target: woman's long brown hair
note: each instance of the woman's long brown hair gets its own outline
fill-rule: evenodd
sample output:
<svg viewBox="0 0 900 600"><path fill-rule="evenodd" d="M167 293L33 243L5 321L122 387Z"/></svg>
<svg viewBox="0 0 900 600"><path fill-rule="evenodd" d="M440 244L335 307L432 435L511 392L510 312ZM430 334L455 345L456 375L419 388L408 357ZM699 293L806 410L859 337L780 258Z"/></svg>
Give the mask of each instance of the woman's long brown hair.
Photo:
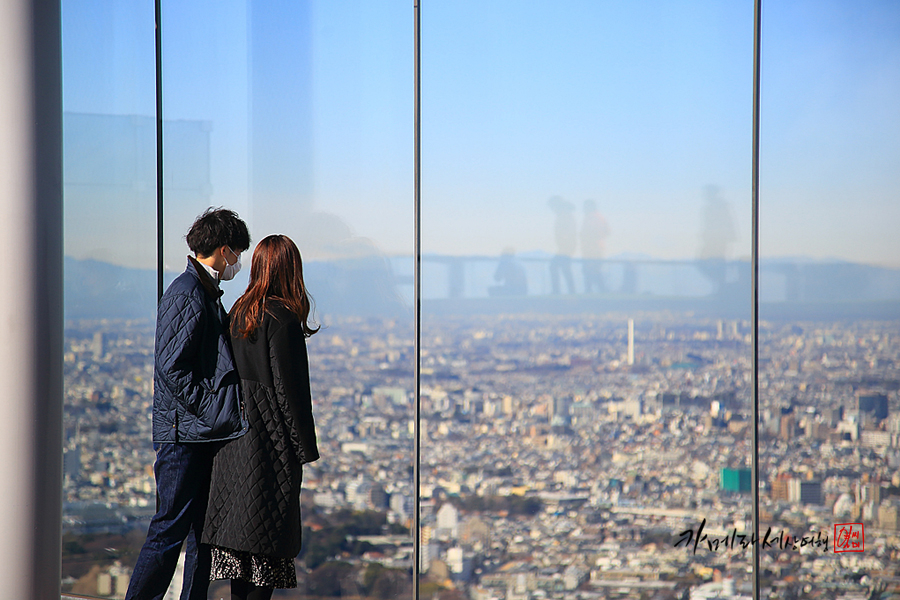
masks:
<svg viewBox="0 0 900 600"><path fill-rule="evenodd" d="M245 292L234 304L231 311L231 326L232 336L245 338L251 336L260 324L271 300L278 300L298 317L304 334L308 337L319 331L319 327L313 328L308 321L311 308L311 302L303 280L302 263L300 252L292 240L286 236L277 234L268 236L259 242L253 253L249 285Z"/></svg>

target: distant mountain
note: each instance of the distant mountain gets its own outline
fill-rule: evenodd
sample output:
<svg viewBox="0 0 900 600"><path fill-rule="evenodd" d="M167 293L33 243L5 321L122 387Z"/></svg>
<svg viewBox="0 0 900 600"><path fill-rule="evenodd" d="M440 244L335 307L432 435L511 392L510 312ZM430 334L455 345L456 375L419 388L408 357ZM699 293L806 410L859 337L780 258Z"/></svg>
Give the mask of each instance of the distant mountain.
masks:
<svg viewBox="0 0 900 600"><path fill-rule="evenodd" d="M64 310L66 319L122 318L126 319L155 318L157 298L156 270L127 268L91 259L83 260L64 257ZM389 316L400 316L408 311L397 292L397 283L388 262L379 256L359 259L322 262L310 262L304 265L304 275L308 286L313 293L318 315ZM166 272L165 285L169 284L177 274Z"/></svg>
<svg viewBox="0 0 900 600"><path fill-rule="evenodd" d="M661 309L696 311L738 318L750 312L750 264L746 261L665 261L647 257L613 258L603 264L604 292L583 295L581 261L571 261L575 293L551 294L550 256L521 256L527 279L527 295L500 295L493 292L498 258L485 256L457 257L430 255L423 257L423 295L427 309L441 313L582 312ZM875 318L900 318L900 270L851 263L769 258L760 265L760 299L765 319L781 315L793 319L859 315ZM318 317L338 315L399 317L410 314L412 286L412 257L370 257L349 260L311 261L304 265L306 282L315 299ZM156 277L155 270L126 268L94 260L78 260L66 256L64 281L66 318L155 318ZM177 274L166 273L167 285Z"/></svg>
<svg viewBox="0 0 900 600"><path fill-rule="evenodd" d="M126 268L91 259L80 260L66 256L64 260L64 311L66 319L128 318L155 318L157 297L157 278L155 270Z"/></svg>

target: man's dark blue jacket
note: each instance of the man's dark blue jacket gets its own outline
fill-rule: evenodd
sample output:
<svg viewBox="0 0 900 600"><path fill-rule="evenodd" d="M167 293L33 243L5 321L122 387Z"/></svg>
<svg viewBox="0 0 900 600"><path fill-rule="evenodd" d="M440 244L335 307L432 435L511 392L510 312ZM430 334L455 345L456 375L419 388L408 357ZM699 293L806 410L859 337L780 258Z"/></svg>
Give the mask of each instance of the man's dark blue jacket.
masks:
<svg viewBox="0 0 900 600"><path fill-rule="evenodd" d="M215 281L197 261L189 257L187 269L169 285L158 306L155 348L153 426L154 443L201 442L232 439L243 435L248 427L242 404L240 381L234 362L227 330L227 316L219 300L222 293Z"/></svg>

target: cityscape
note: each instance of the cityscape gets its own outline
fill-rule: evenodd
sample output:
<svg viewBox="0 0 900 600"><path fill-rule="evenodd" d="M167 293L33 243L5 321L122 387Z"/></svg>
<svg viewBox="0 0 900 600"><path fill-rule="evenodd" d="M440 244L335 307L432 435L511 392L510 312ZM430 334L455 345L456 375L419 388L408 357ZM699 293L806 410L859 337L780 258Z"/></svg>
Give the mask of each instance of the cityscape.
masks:
<svg viewBox="0 0 900 600"><path fill-rule="evenodd" d="M688 600L729 599L900 600L900 302L899 171L900 2L748 3L554 2L227 2L116 3L66 0L52 10L26 10L9 22L24 86L15 86L13 121L39 127L10 130L8 153L25 187L8 196L10 231L34 241L22 268L51 295L10 297L9 322L50 327L64 311L62 599L123 598L157 501L151 427L156 299L185 265L187 227L206 207L227 206L246 220L254 242L275 231L296 241L323 329L308 340L312 392L321 458L303 469L301 550L295 560L298 588L275 591L275 599L570 600ZM45 557L57 555L55 491L58 448L36 446L45 425L57 427L55 398L12 389L6 402L26 417L8 422L27 443L11 467L32 477L6 499L11 547L34 545L7 565L13 590L47 583ZM247 251L242 272L222 289L226 308L246 289L252 258ZM59 353L58 338L35 333L31 342ZM208 599L229 598L228 581L214 581ZM40 353L18 352L28 369L41 369ZM62 303L56 293L59 244L63 254ZM56 360L41 383L60 389ZM165 598L181 597L178 571ZM28 266L50 257L49 269Z"/></svg>
<svg viewBox="0 0 900 600"><path fill-rule="evenodd" d="M421 592L424 597L510 600L546 598L750 598L752 586L752 544L759 544L762 595L775 598L865 598L897 587L900 499L900 321L760 322L760 541L751 533L752 351L749 322L656 312L638 314L424 317L421 345ZM344 317L326 321L309 343L314 408L322 458L304 469L304 546L297 560L299 588L275 597L411 597L413 499L413 332L410 320ZM66 330L65 484L63 582L66 592L122 598L130 569L155 506L151 436L153 326L152 320L70 320ZM858 524L865 541L862 553L836 533L840 524Z"/></svg>

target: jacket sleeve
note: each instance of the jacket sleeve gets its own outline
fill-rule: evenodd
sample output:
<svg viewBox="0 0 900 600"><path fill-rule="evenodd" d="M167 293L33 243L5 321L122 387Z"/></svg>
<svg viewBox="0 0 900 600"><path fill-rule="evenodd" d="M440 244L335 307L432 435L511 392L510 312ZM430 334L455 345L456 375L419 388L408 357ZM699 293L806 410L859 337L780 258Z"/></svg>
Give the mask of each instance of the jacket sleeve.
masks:
<svg viewBox="0 0 900 600"><path fill-rule="evenodd" d="M313 462L319 458L311 399L306 341L299 321L294 320L284 324L273 331L269 341L269 349L276 394L289 428L292 441L301 463Z"/></svg>
<svg viewBox="0 0 900 600"><path fill-rule="evenodd" d="M190 412L196 414L203 394L203 389L195 375L198 365L204 315L203 305L200 299L187 295L175 295L161 300L158 310L158 328L156 334L156 356L157 366L171 395Z"/></svg>

